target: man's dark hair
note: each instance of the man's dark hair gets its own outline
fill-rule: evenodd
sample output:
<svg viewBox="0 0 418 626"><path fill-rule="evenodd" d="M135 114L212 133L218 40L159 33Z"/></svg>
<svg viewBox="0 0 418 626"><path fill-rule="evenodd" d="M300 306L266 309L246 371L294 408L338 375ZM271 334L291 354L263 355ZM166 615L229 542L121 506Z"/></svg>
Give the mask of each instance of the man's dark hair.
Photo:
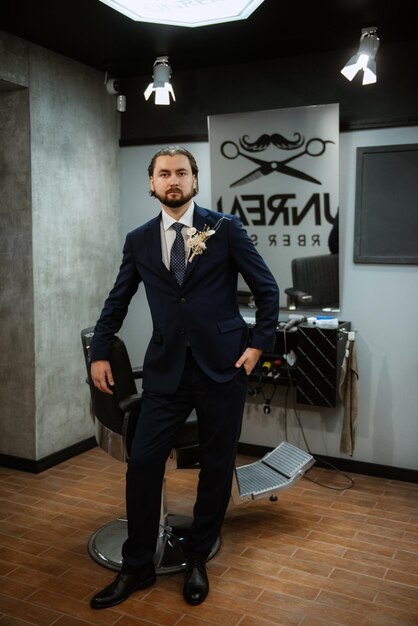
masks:
<svg viewBox="0 0 418 626"><path fill-rule="evenodd" d="M193 195L196 195L198 192L198 166L196 161L193 155L186 149L180 146L168 146L159 150L153 157L149 165L148 170L148 174L150 178L152 176L157 158L161 156L170 156L181 155L185 156L188 160L191 167L192 173L196 178L196 187ZM155 195L153 191L150 191L150 195L153 196Z"/></svg>

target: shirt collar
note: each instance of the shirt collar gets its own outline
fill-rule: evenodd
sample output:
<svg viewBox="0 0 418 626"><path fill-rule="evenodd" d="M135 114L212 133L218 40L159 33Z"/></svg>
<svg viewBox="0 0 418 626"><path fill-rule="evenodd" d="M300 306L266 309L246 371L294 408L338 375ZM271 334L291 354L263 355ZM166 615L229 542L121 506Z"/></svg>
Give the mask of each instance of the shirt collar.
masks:
<svg viewBox="0 0 418 626"><path fill-rule="evenodd" d="M193 217L195 202L192 200L188 208L181 218L180 222L184 225L189 227L193 226ZM170 216L162 208L162 220L164 231L166 231L177 221Z"/></svg>

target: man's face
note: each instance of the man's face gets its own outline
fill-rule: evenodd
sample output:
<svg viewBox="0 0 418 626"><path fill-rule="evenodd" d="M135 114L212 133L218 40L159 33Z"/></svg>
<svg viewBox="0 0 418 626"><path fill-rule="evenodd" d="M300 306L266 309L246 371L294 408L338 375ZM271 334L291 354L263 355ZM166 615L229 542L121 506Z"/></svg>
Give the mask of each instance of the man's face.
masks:
<svg viewBox="0 0 418 626"><path fill-rule="evenodd" d="M191 167L188 159L186 156L178 154L173 156L159 156L156 160L154 170L150 180L150 187L156 198L165 206L174 209L183 207L193 198L196 187L196 178L192 173Z"/></svg>

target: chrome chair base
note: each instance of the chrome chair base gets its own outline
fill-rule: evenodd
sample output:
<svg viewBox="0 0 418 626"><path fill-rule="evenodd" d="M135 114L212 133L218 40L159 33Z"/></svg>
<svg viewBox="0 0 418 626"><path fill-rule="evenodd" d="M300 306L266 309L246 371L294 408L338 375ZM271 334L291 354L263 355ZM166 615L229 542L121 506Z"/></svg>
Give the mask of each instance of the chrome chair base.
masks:
<svg viewBox="0 0 418 626"><path fill-rule="evenodd" d="M183 551L182 544L186 538L191 521L189 517L174 515L168 515L168 525L162 528L158 541L155 559L156 575L169 574L184 570L186 566L186 561ZM117 518L96 531L91 537L88 543L88 553L95 562L111 570L120 571L122 564L121 548L127 536L127 519ZM221 543L220 537L218 538L209 555L208 560L212 558L219 550Z"/></svg>

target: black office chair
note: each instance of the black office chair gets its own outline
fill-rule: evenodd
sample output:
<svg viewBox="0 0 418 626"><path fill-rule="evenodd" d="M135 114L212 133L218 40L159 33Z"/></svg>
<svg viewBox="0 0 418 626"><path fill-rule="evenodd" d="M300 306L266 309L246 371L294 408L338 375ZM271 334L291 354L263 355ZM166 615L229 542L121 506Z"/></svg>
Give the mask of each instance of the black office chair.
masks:
<svg viewBox="0 0 418 626"><path fill-rule="evenodd" d="M97 389L92 382L90 374L89 351L94 328L90 327L80 331L87 372L87 381L90 387L91 411L95 427L97 444L111 456L123 462L128 460L141 399L135 381L142 378L142 367L132 368L125 344L119 337L115 337L109 359L115 384L112 396ZM191 518L168 513L166 505L165 480L164 482L161 507L160 530L155 558L156 574L173 573L184 569L187 563L181 548L190 526ZM108 523L93 534L88 543L88 552L95 561L106 567L117 571L121 569L122 561L121 548L127 536L127 519L119 518ZM165 469L197 467L198 462L198 434L196 414L193 412L182 427ZM213 547L209 558L213 557L220 548L220 538Z"/></svg>
<svg viewBox="0 0 418 626"><path fill-rule="evenodd" d="M300 308L310 309L339 308L339 254L327 254L323 255L310 256L293 259L291 263L292 281L293 284L291 288L286 288L285 291L288 297L288 308L293 309Z"/></svg>

